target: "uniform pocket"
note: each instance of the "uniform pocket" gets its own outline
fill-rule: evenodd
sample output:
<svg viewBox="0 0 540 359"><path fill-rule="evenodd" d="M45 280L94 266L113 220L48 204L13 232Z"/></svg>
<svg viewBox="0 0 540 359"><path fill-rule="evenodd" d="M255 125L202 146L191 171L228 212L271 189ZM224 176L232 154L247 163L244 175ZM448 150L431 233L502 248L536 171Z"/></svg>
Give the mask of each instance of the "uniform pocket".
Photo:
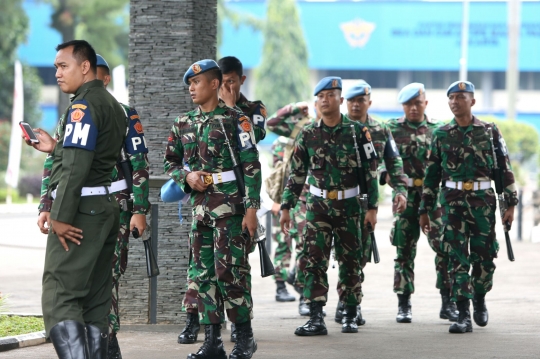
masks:
<svg viewBox="0 0 540 359"><path fill-rule="evenodd" d="M87 197L93 197L91 196L86 197L88 198L82 197L78 208L79 212L86 215L92 216L96 216L104 212L105 212L105 206L101 205L100 201L95 198L91 199Z"/></svg>
<svg viewBox="0 0 540 359"><path fill-rule="evenodd" d="M452 173L457 171L460 163L460 156L462 149L456 145L450 144L443 144L441 150L441 155L442 165L447 171Z"/></svg>

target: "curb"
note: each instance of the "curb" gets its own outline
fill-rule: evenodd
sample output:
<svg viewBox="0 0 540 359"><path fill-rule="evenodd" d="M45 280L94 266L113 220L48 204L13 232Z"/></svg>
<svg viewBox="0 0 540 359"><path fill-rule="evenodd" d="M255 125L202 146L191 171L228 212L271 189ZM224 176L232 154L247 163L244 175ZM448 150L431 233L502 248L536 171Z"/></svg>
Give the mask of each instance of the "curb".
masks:
<svg viewBox="0 0 540 359"><path fill-rule="evenodd" d="M0 352L8 351L14 349L38 345L46 343L45 331L31 333L14 336L0 338Z"/></svg>

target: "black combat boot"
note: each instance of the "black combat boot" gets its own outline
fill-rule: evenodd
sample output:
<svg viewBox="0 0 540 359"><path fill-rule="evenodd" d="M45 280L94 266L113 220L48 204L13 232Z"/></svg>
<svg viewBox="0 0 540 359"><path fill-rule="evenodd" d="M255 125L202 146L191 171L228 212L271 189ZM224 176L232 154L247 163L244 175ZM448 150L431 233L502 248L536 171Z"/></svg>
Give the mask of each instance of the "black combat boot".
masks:
<svg viewBox="0 0 540 359"><path fill-rule="evenodd" d="M251 325L251 321L243 323L236 323L237 340L233 349L228 359L250 359L257 350L257 344L254 338L252 329Z"/></svg>
<svg viewBox="0 0 540 359"><path fill-rule="evenodd" d="M288 293L286 286L284 281L276 281L277 286L275 299L279 302L290 302L295 301L295 297L292 295Z"/></svg>
<svg viewBox="0 0 540 359"><path fill-rule="evenodd" d="M237 341L237 335L235 323L232 323L231 321L231 334L230 341L234 343Z"/></svg>
<svg viewBox="0 0 540 359"><path fill-rule="evenodd" d="M440 292L442 301L442 305L440 311L440 319L447 319L452 322L457 322L459 313L457 310L455 303L450 300L450 289L440 289Z"/></svg>
<svg viewBox="0 0 540 359"><path fill-rule="evenodd" d="M478 326L483 327L487 325L489 316L487 308L485 302L485 294L475 294L473 300L473 306L474 310L473 313L473 317L475 322Z"/></svg>
<svg viewBox="0 0 540 359"><path fill-rule="evenodd" d="M51 328L49 335L51 342L52 342L59 359L90 359L86 334L85 325L76 321L68 320L66 321L60 322Z"/></svg>
<svg viewBox="0 0 540 359"><path fill-rule="evenodd" d="M339 301L336 308L335 318L334 319L336 323L342 323L343 317L344 316L343 312L345 308L344 304L340 301Z"/></svg>
<svg viewBox="0 0 540 359"><path fill-rule="evenodd" d="M470 314L470 306L469 299L465 299L457 302L457 307L459 311L459 317L457 322L452 324L449 329L449 333L464 333L473 331Z"/></svg>
<svg viewBox="0 0 540 359"><path fill-rule="evenodd" d="M357 315L357 306L355 305L351 306L347 305L344 310L343 313L342 328L341 332L344 333L357 333L358 331L358 326L356 321Z"/></svg>
<svg viewBox="0 0 540 359"><path fill-rule="evenodd" d="M299 314L302 316L309 316L310 314L310 309L308 304L306 303L305 302L303 295L302 295L299 300Z"/></svg>
<svg viewBox="0 0 540 359"><path fill-rule="evenodd" d="M187 312L186 319L186 326L180 334L177 341L180 344L191 344L196 342L200 328L198 313L193 313Z"/></svg>
<svg viewBox="0 0 540 359"><path fill-rule="evenodd" d="M327 335L327 329L323 317L322 309L325 303L318 301L313 301L309 303L310 307L310 318L306 324L297 328L294 333L299 336L308 336L323 335Z"/></svg>
<svg viewBox="0 0 540 359"><path fill-rule="evenodd" d="M412 319L412 315L410 297L410 293L408 294L398 294L398 313L396 317L396 321L399 323L411 323Z"/></svg>
<svg viewBox="0 0 540 359"><path fill-rule="evenodd" d="M90 357L92 359L107 359L108 351L108 338L109 340L108 327L106 330L102 330L96 326L90 324L86 324L86 329L87 339Z"/></svg>
<svg viewBox="0 0 540 359"><path fill-rule="evenodd" d="M122 357L118 342L116 335L116 333L112 333L109 338L108 349L107 359L122 359Z"/></svg>
<svg viewBox="0 0 540 359"><path fill-rule="evenodd" d="M361 326L365 324L366 323L365 319L363 319L361 311L361 307L359 304L357 308L357 313L356 322L358 326Z"/></svg>
<svg viewBox="0 0 540 359"><path fill-rule="evenodd" d="M187 359L227 359L227 357L223 344L220 331L222 325L218 324L213 324L211 325L205 325L205 340L203 344L200 349L196 353L192 353L187 356Z"/></svg>

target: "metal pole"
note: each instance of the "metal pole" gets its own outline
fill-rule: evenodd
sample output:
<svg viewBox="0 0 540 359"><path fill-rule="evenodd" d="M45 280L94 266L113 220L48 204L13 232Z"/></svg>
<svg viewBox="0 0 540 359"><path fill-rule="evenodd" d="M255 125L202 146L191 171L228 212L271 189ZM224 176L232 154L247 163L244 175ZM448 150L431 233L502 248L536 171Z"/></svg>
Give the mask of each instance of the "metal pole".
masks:
<svg viewBox="0 0 540 359"><path fill-rule="evenodd" d="M266 215L266 244L265 242L266 248L268 253L271 254L272 240L272 212L268 211Z"/></svg>
<svg viewBox="0 0 540 359"><path fill-rule="evenodd" d="M516 120L516 111L517 93L519 85L519 70L518 66L519 50L519 42L521 23L520 15L521 13L521 0L508 0L508 66L506 74L506 86L508 102L507 107L507 118L510 120Z"/></svg>
<svg viewBox="0 0 540 359"><path fill-rule="evenodd" d="M156 258L156 263L158 260L158 230L159 208L159 204L152 204L152 214L151 218L152 232L152 237L151 245ZM157 276L150 278L150 324L157 324Z"/></svg>
<svg viewBox="0 0 540 359"><path fill-rule="evenodd" d="M463 0L462 26L461 37L461 49L460 68L459 79L462 81L467 81L468 73L468 53L469 31L469 0Z"/></svg>
<svg viewBox="0 0 540 359"><path fill-rule="evenodd" d="M522 238L523 222L523 190L520 190L518 196L518 201L519 199L517 211L518 233L518 241L522 241L523 237Z"/></svg>

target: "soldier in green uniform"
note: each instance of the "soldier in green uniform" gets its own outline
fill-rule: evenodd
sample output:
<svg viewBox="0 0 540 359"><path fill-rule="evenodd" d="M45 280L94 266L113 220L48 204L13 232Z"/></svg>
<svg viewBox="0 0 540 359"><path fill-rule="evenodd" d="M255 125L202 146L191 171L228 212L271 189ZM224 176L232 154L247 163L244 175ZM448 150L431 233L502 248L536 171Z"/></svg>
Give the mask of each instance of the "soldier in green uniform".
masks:
<svg viewBox="0 0 540 359"><path fill-rule="evenodd" d="M420 83L411 83L403 88L398 95L398 100L403 106L405 116L395 120L390 120L387 125L394 137L403 161L405 174L409 177L408 182L407 207L403 213L394 212L394 222L390 237L391 243L395 246L397 251L394 268L394 284L393 289L398 297L398 313L396 319L397 323L410 323L412 319L412 311L410 298L414 291L414 264L420 232L418 209L420 205L423 179L432 141L432 132L441 125L424 114L427 104L424 85ZM455 305L451 303L449 294L450 286L447 269L448 265L448 255L441 249L440 234L440 208L436 206L428 213L433 224L431 230L427 235L429 244L436 254L435 263L437 277L436 286L440 291L442 302L440 313L440 319L458 320Z"/></svg>
<svg viewBox="0 0 540 359"><path fill-rule="evenodd" d="M294 334L302 336L327 335L327 329L323 319L322 308L326 304L328 289L327 272L331 247L333 239L340 273L337 291L348 312L343 321L342 333L358 333L356 322L356 309L361 299L361 269L360 260L362 249L360 228L368 223L375 227L378 196L377 177L377 160L375 151L367 128L356 121L352 121L340 113L341 95L341 79L337 77L326 77L317 84L314 93L317 98L321 119L303 128L296 140L291 163L291 171L283 197L281 223L282 229L287 235L291 222L289 210L295 207L307 179L310 189L307 198L306 226L304 231L307 260L304 294L305 299L310 305L310 320L303 326L297 328ZM364 223L360 223L360 203L358 195L366 190L370 197ZM366 188L359 189L362 172L365 176Z"/></svg>
<svg viewBox="0 0 540 359"><path fill-rule="evenodd" d="M109 334L108 359L118 359L122 358L116 335L120 328L118 297L119 280L127 268L129 234L136 227L141 234L146 227L146 214L149 209L148 165L147 148L143 130L137 110L121 103L127 115L128 133L124 143L123 150L127 158L119 158L111 176L111 190L120 206L120 228L112 262L113 282L111 305L109 316ZM51 208L53 201L47 195L53 161L53 156L49 154L45 160L42 181L38 223L41 231L46 234L48 230L45 224L49 225ZM111 78L108 64L102 56L97 53L97 79L102 81L106 88ZM45 131L37 129L37 133L41 141L52 141L53 146L59 138L64 125L62 116L52 139ZM126 181L121 162L129 160L131 182ZM128 182L133 186L130 192L128 189Z"/></svg>
<svg viewBox="0 0 540 359"><path fill-rule="evenodd" d="M222 80L222 73L214 60L202 60L192 64L184 76L184 83L188 84L191 98L199 107L176 119L169 135L164 162L165 171L180 187L185 193L190 193L193 210L193 222L190 237L194 265L197 271L198 295L198 309L200 322L205 325L205 342L197 353L188 355L189 359L226 358L220 332L221 326L225 319L224 309L232 322L236 324L237 340L229 358L251 358L257 347L251 327L253 301L251 294L251 276L248 256L254 243L241 234L247 229L252 238L257 226L256 210L260 207L261 170L251 119L241 112L226 106L225 102L219 100L218 93ZM245 198L240 195L232 155L236 157L243 174Z"/></svg>
<svg viewBox="0 0 540 359"><path fill-rule="evenodd" d="M107 357L108 327L108 314L111 304L112 278L110 267L119 229L119 207L112 194L111 176L126 133L126 119L125 112L115 99L105 89L102 81L96 79L96 53L87 41L75 40L58 45L55 63L57 80L61 90L74 95L63 117L63 123L56 146L46 149L42 145L39 149L52 154L52 168L48 188L49 197L54 199L51 209L43 279L42 310L47 335L51 340L59 358L103 358Z"/></svg>
<svg viewBox="0 0 540 359"><path fill-rule="evenodd" d="M518 204L515 182L504 140L498 128L493 124L481 121L472 114L471 109L475 104L474 85L467 81L456 81L447 90L448 104L455 117L450 123L435 130L425 176L420 213L420 225L425 232L430 230L431 225L428 213L437 207L437 198L441 200L443 229L442 234L443 245L450 257L448 268L452 286L452 300L457 302L459 313L459 320L450 326L449 333L460 333L473 332L468 301L473 300L475 323L482 327L488 324L488 313L485 303L485 295L492 289L495 266L494 262L499 246L495 236L496 195L491 186L495 159L501 172L505 198L509 206L502 219L503 223L512 223L514 214L514 206Z"/></svg>
<svg viewBox="0 0 540 359"><path fill-rule="evenodd" d="M403 171L403 163L400 156L391 133L384 124L374 119L368 114L368 110L371 105L371 86L363 80L360 80L343 95L346 100L348 113L347 116L352 120L360 122L368 128L379 160L384 159L384 166L379 161L381 177L380 184L385 184L386 174L389 175L392 188L395 190L394 201L394 210L398 213L402 213L406 206L407 182L407 177ZM367 229L365 227L362 232L362 239L363 251L361 261L362 269L371 259L371 238ZM340 301L338 303L334 320L338 323L342 323L344 307ZM365 321L362 316L360 305L357 309L358 314L357 321L357 325L363 325ZM359 221L363 222L365 214L362 210ZM364 281L364 275L360 280Z"/></svg>
<svg viewBox="0 0 540 359"><path fill-rule="evenodd" d="M229 56L221 58L218 62L218 65L222 71L223 81L219 94L220 98L231 108L235 108L242 112L249 117L254 125L253 130L256 144L266 136L265 124L267 114L264 104L260 101L249 101L241 92L241 87L247 77L243 73L243 64L235 57ZM186 325L178 337L177 341L181 344L190 344L196 342L200 326L198 316L198 306L197 301L198 285L196 281L197 272L191 257L188 271L187 288L183 301L183 308L186 312ZM231 325L231 341L236 342L236 332L234 322Z"/></svg>

